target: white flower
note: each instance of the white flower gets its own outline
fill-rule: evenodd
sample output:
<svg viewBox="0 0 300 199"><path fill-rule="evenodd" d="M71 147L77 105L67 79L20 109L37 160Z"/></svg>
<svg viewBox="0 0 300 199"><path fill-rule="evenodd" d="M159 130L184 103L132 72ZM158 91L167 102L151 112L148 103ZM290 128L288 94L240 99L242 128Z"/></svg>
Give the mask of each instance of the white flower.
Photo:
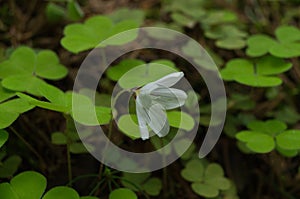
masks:
<svg viewBox="0 0 300 199"><path fill-rule="evenodd" d="M173 88L169 88L180 80L184 76L183 72L176 72L168 75L154 82L149 83L140 89L136 90L136 110L139 127L142 139L144 140L149 138L149 133L147 125L160 137L162 137L168 134L170 128L169 123L167 119L166 110L173 109L182 106L185 102L187 96L185 92L181 90Z"/></svg>

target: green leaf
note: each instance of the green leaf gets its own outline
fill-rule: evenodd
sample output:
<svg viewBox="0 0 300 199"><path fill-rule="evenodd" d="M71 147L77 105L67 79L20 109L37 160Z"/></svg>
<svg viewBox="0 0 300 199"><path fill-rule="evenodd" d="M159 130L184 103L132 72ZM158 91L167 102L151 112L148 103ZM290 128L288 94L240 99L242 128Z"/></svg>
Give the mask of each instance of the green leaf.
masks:
<svg viewBox="0 0 300 199"><path fill-rule="evenodd" d="M57 22L63 19L65 15L65 11L64 8L51 2L49 2L46 7L46 15L47 19L51 22Z"/></svg>
<svg viewBox="0 0 300 199"><path fill-rule="evenodd" d="M51 134L51 142L54 144L60 145L64 145L67 144L67 137L65 136L66 135L60 132L55 132Z"/></svg>
<svg viewBox="0 0 300 199"><path fill-rule="evenodd" d="M139 127L137 123L137 119L136 115L132 115L126 114L121 116L118 121L118 126L123 133L133 139L135 139L140 138L140 134Z"/></svg>
<svg viewBox="0 0 300 199"><path fill-rule="evenodd" d="M181 176L186 180L192 182L201 182L203 179L204 171L204 167L201 161L197 159L196 159L188 162L186 166L181 172Z"/></svg>
<svg viewBox="0 0 300 199"><path fill-rule="evenodd" d="M273 77L261 76L249 74L248 76L246 75L241 75L235 78L236 81L242 84L249 85L247 86L262 87L268 87L279 86L282 82L282 80L281 79L277 77Z"/></svg>
<svg viewBox="0 0 300 199"><path fill-rule="evenodd" d="M255 35L248 37L247 43L248 47L246 50L246 54L250 56L255 57L261 56L267 54L269 50L272 46L276 44L276 41L270 37L266 35L260 34L256 34L258 35Z"/></svg>
<svg viewBox="0 0 300 199"><path fill-rule="evenodd" d="M18 117L20 113L23 113L33 108L35 106L30 105L26 100L20 99L14 99L0 104L0 129L6 128L7 127L11 125Z"/></svg>
<svg viewBox="0 0 300 199"><path fill-rule="evenodd" d="M0 84L0 103L14 96L15 96L15 92L11 91L7 89L3 88L1 81Z"/></svg>
<svg viewBox="0 0 300 199"><path fill-rule="evenodd" d="M205 175L204 173L206 179L205 180L208 178L211 178L220 177L224 176L224 172L222 168L219 164L213 163L211 164L209 164L205 171Z"/></svg>
<svg viewBox="0 0 300 199"><path fill-rule="evenodd" d="M192 130L195 124L194 119L188 114L184 112L176 111L170 111L166 113L169 121L170 126L182 129L188 131Z"/></svg>
<svg viewBox="0 0 300 199"><path fill-rule="evenodd" d="M278 120L269 120L265 122L261 121L252 121L246 126L250 129L254 131L259 131L267 133L270 135L274 135L278 134L287 129L287 125L284 123Z"/></svg>
<svg viewBox="0 0 300 199"><path fill-rule="evenodd" d="M228 38L221 39L216 41L216 46L218 46L218 47L230 50L235 49L241 49L245 47L246 45L246 41L244 39L233 37L226 37Z"/></svg>
<svg viewBox="0 0 300 199"><path fill-rule="evenodd" d="M210 185L219 189L220 190L227 190L229 189L231 185L229 180L223 177L215 177L211 178L206 178L205 183L205 184Z"/></svg>
<svg viewBox="0 0 300 199"><path fill-rule="evenodd" d="M245 142L247 147L253 151L259 153L267 153L271 151L275 148L275 143L273 137L269 135L260 132L250 131L242 131L238 133L237 132L236 138L241 141Z"/></svg>
<svg viewBox="0 0 300 199"><path fill-rule="evenodd" d="M135 33L129 36L128 34L126 38L115 38L107 40L106 39L119 33L129 29L138 28L138 23L134 20L124 20L118 23L114 23L110 18L103 16L95 16L86 20L84 24L77 23L66 26L64 30L64 37L61 41L62 46L71 52L76 53L97 47L104 39L106 44L102 43L102 47L108 45L119 45L124 44L130 41L136 37Z"/></svg>
<svg viewBox="0 0 300 199"><path fill-rule="evenodd" d="M277 145L283 149L290 150L299 150L300 148L300 130L288 130L276 136Z"/></svg>
<svg viewBox="0 0 300 199"><path fill-rule="evenodd" d="M289 43L297 41L300 41L300 30L297 28L293 26L281 26L276 29L275 34L278 39L281 43Z"/></svg>
<svg viewBox="0 0 300 199"><path fill-rule="evenodd" d="M249 60L243 59L237 58L239 59L233 59L226 63L226 67L223 69L221 71L222 78L225 80L233 80L240 75L249 74L253 74L254 72L253 66L252 64Z"/></svg>
<svg viewBox="0 0 300 199"><path fill-rule="evenodd" d="M31 48L27 47L20 47L13 51L13 52L10 57L9 60L5 61L0 64L0 78L5 78L14 75L32 75L36 63L35 62L36 57L35 53Z"/></svg>
<svg viewBox="0 0 300 199"><path fill-rule="evenodd" d="M47 50L41 50L37 55L31 48L27 47L18 47L12 54L8 60L0 64L0 77L5 79L10 77L17 76L20 78L23 76L34 77L36 75L46 79L57 80L67 75L67 69L63 65L59 64L59 60L57 56L53 51ZM19 80L23 80L23 85L26 86L28 85L26 80L21 79ZM38 86L39 84L35 85Z"/></svg>
<svg viewBox="0 0 300 199"><path fill-rule="evenodd" d="M284 58L289 58L296 57L300 56L300 44L299 42L297 43L283 43L281 44L279 43L272 46L269 51L270 53L271 54L277 57Z"/></svg>
<svg viewBox="0 0 300 199"><path fill-rule="evenodd" d="M138 198L134 192L129 189L125 188L118 188L120 189L116 189L112 191L109 195L109 199L121 199L119 198L126 199L136 199Z"/></svg>
<svg viewBox="0 0 300 199"><path fill-rule="evenodd" d="M53 188L46 193L42 199L79 199L79 196L77 192L73 189L68 187L60 186L58 187Z"/></svg>
<svg viewBox="0 0 300 199"><path fill-rule="evenodd" d="M152 62L150 62L150 63L138 66L133 68L126 73L120 78L118 82L121 87L126 89L131 88L140 87L146 84L157 80L171 73L176 72L177 72L177 70L164 64Z"/></svg>
<svg viewBox="0 0 300 199"><path fill-rule="evenodd" d="M48 100L53 103L58 105L67 106L68 103L66 102L67 98L64 92L57 88L49 84L42 84L41 86L40 84L39 90L40 94Z"/></svg>
<svg viewBox="0 0 300 199"><path fill-rule="evenodd" d="M0 197L4 199L20 199L16 193L14 191L12 187L9 183L1 183L0 186Z"/></svg>
<svg viewBox="0 0 300 199"><path fill-rule="evenodd" d="M37 100L28 95L21 93L17 93L17 94L20 98L25 100L29 102L27 103L46 109L60 112L69 113L71 108L69 107L71 106L64 106L51 103L43 101Z"/></svg>
<svg viewBox="0 0 300 199"><path fill-rule="evenodd" d="M286 62L282 59L271 56L265 56L258 60L257 65L257 74L262 75L274 75L282 73L287 71L292 68L292 63Z"/></svg>
<svg viewBox="0 0 300 199"><path fill-rule="evenodd" d="M70 19L75 21L80 19L84 16L84 12L82 10L80 6L77 2L78 1L69 1L67 5L67 17Z"/></svg>
<svg viewBox="0 0 300 199"><path fill-rule="evenodd" d="M138 24L142 24L144 20L144 16L145 14L143 10L137 9L131 9L125 7L123 8L118 9L108 16L116 23L119 22L125 19L128 20L133 20L137 22Z"/></svg>
<svg viewBox="0 0 300 199"><path fill-rule="evenodd" d="M286 157L290 157L288 158L294 157L298 155L298 150L290 150L281 148L277 143L276 147L277 151L282 155Z"/></svg>
<svg viewBox="0 0 300 199"><path fill-rule="evenodd" d="M171 16L172 20L181 25L184 26L191 28L195 25L195 21L193 19L186 16L182 14L178 13L172 13Z"/></svg>
<svg viewBox="0 0 300 199"><path fill-rule="evenodd" d="M277 86L281 84L282 80L275 76L269 76L272 75L279 74L286 71L290 69L292 65L290 63L286 63L281 59L270 56L266 56L258 60L257 64L254 64L247 60L243 59L235 59L231 60L227 63L225 68L221 70L221 74L223 79L229 81L235 80L236 81L243 84L256 87L268 87Z"/></svg>
<svg viewBox="0 0 300 199"><path fill-rule="evenodd" d="M9 135L7 131L0 129L0 148L3 146L8 139Z"/></svg>
<svg viewBox="0 0 300 199"><path fill-rule="evenodd" d="M70 152L74 153L75 154L79 154L88 153L86 152L90 151L94 150L94 147L91 145L84 145L83 143L79 142L75 143L72 143L70 146ZM89 148L86 148L87 147Z"/></svg>
<svg viewBox="0 0 300 199"><path fill-rule="evenodd" d="M137 66L145 64L145 62L141 60L133 59L125 59L118 64L114 66L108 68L108 69L106 73L109 78L114 81L118 81L124 74L133 68Z"/></svg>
<svg viewBox="0 0 300 199"><path fill-rule="evenodd" d="M143 186L143 188L147 194L149 194L151 196L158 196L162 188L162 183L160 179L158 178L150 178Z"/></svg>
<svg viewBox="0 0 300 199"><path fill-rule="evenodd" d="M192 186L192 190L197 194L204 197L210 198L217 197L219 194L219 190L216 188L212 186L200 183L193 183Z"/></svg>
<svg viewBox="0 0 300 199"><path fill-rule="evenodd" d="M2 82L2 86L8 89L21 92L26 92L37 96L41 96L39 89L39 86L46 83L44 81L34 76L30 75L14 75L4 79Z"/></svg>
<svg viewBox="0 0 300 199"><path fill-rule="evenodd" d="M59 59L56 54L52 51L48 50L44 50L40 52L39 52L36 58L36 66L35 73L39 76L43 78L53 80L57 80L62 78L66 76L68 72L67 68L60 64L59 63Z"/></svg>
<svg viewBox="0 0 300 199"><path fill-rule="evenodd" d="M284 106L284 107L275 113L276 120L277 119L281 121L285 122L289 124L294 124L300 120L300 116L298 112L294 110L296 109L295 108L287 106Z"/></svg>
<svg viewBox="0 0 300 199"><path fill-rule="evenodd" d="M2 164L0 167L0 178L11 178L15 173L18 169L22 161L22 160L19 156L15 155L8 157Z"/></svg>
<svg viewBox="0 0 300 199"><path fill-rule="evenodd" d="M72 116L74 120L82 124L92 126L102 124L106 124L110 121L111 115L111 113L110 108L104 107L95 107L91 100L86 96L80 94L74 93L72 93Z"/></svg>
<svg viewBox="0 0 300 199"><path fill-rule="evenodd" d="M25 100L21 99L13 99L11 100L10 100L1 104L0 105L0 109L8 112L17 113L23 113L28 111L35 107L31 105Z"/></svg>
<svg viewBox="0 0 300 199"><path fill-rule="evenodd" d="M19 114L14 112L9 112L4 110L0 110L0 129L3 129L9 126L18 118Z"/></svg>
<svg viewBox="0 0 300 199"><path fill-rule="evenodd" d="M20 174L16 176L12 179L10 183L12 188L17 195L20 196L17 198L24 199L40 199L43 193L46 188L46 178L42 175L36 172L31 171L27 171Z"/></svg>

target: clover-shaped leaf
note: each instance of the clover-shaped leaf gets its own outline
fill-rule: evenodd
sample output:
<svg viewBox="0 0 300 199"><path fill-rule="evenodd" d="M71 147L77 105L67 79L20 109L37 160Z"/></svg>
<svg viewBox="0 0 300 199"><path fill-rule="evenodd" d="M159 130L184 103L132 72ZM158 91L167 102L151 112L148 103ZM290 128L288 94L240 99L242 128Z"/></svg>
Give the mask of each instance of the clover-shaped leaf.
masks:
<svg viewBox="0 0 300 199"><path fill-rule="evenodd" d="M269 87L281 85L282 81L279 77L273 75L282 73L288 70L292 67L292 63L288 63L281 59L271 56L267 56L259 59L255 64L250 61L245 59L240 59L240 58L229 61L224 69L222 69L221 74L223 79L229 81L233 80L246 85L257 87Z"/></svg>
<svg viewBox="0 0 300 199"><path fill-rule="evenodd" d="M276 135L276 139L278 146L282 148L282 149L295 150L299 150L300 148L300 130L288 130L282 133L277 136Z"/></svg>
<svg viewBox="0 0 300 199"><path fill-rule="evenodd" d="M30 104L25 100L21 99L13 99L0 104L0 130L9 126L18 118L19 114L26 112L34 108L34 106Z"/></svg>
<svg viewBox="0 0 300 199"><path fill-rule="evenodd" d="M50 190L44 195L43 199L64 199L69 198L76 199L80 199L79 195L78 194L74 189L67 187L61 186L57 186L59 187L55 187Z"/></svg>
<svg viewBox="0 0 300 199"><path fill-rule="evenodd" d="M29 171L20 174L14 177L10 182L11 183L4 183L0 184L0 198L21 199L40 199L42 195L46 188L46 178L40 174L35 172Z"/></svg>
<svg viewBox="0 0 300 199"><path fill-rule="evenodd" d="M75 121L85 125L96 125L107 124L110 120L111 116L111 112L110 108L106 107L99 106L95 106L90 98L84 95L72 92L63 92L57 88L51 85L46 84L38 88L40 93L49 101L44 101L38 100L28 95L21 93L17 93L18 96L29 103L36 106L50 110L66 113L71 115Z"/></svg>
<svg viewBox="0 0 300 199"><path fill-rule="evenodd" d="M0 198L7 199L70 199L80 199L78 193L73 189L68 187L62 186L55 187L51 189L43 196L44 192L46 188L47 182L46 178L42 175L36 172L32 171L26 171L19 174L11 179L10 183L0 183ZM94 199L98 199L94 197L81 197L81 199L85 198Z"/></svg>
<svg viewBox="0 0 300 199"><path fill-rule="evenodd" d="M0 158L0 178L11 178L15 173L18 169L22 161L21 157L17 156L18 155L13 155L6 158L5 157L6 154L4 154L4 158L3 156L4 159Z"/></svg>
<svg viewBox="0 0 300 199"><path fill-rule="evenodd" d="M9 136L7 131L6 131L2 129L0 129L0 148L3 146L8 139L8 135Z"/></svg>
<svg viewBox="0 0 300 199"><path fill-rule="evenodd" d="M125 114L120 117L118 121L118 126L123 133L133 139L140 138L140 132L138 124L136 115L134 114L128 115L130 114ZM188 114L183 112L175 111L168 111L167 113L167 117L169 121L170 126L181 129L186 130L191 130L194 126L195 123L193 118Z"/></svg>
<svg viewBox="0 0 300 199"><path fill-rule="evenodd" d="M0 103L14 96L15 96L15 92L11 91L7 89L3 88L1 81L0 82Z"/></svg>
<svg viewBox="0 0 300 199"><path fill-rule="evenodd" d="M125 60L107 70L107 74L109 78L115 81L118 81L119 85L123 88L130 88L139 87L158 79L170 73L175 72L178 70L175 66L174 63L168 60L155 60L151 62L146 64L146 63L140 60L128 59L130 60Z"/></svg>
<svg viewBox="0 0 300 199"><path fill-rule="evenodd" d="M288 126L284 123L278 120L258 121L257 120L249 123L247 126L250 130L241 131L236 134L236 138L240 141L246 144L246 147L252 151L259 153L267 153L271 151L276 148L278 152L282 154L287 156L291 156L295 155L300 148L299 140L300 140L300 130L286 130Z"/></svg>
<svg viewBox="0 0 300 199"><path fill-rule="evenodd" d="M241 30L237 27L232 25L225 25L227 24L215 27L211 27L205 31L205 36L212 39L217 39L216 44L218 47L226 49L240 49L246 46L246 42L244 38L247 36L247 33Z"/></svg>
<svg viewBox="0 0 300 199"><path fill-rule="evenodd" d="M42 78L53 80L57 80L62 78L66 76L68 70L64 66L60 64L57 55L53 51L47 50L42 50L37 53L34 52L34 50L28 47L19 47L13 52L8 60L0 63L0 78L5 78L16 75L35 75Z"/></svg>
<svg viewBox="0 0 300 199"><path fill-rule="evenodd" d="M262 56L263 55L267 54L269 50L272 46L276 44L276 42L274 39L269 36L261 34L257 34L257 35L250 36L247 41L248 48L246 50L247 55L254 57Z"/></svg>
<svg viewBox="0 0 300 199"><path fill-rule="evenodd" d="M247 41L247 43L248 47L246 51L247 55L254 57L256 57L264 55L268 53L272 54L274 56L282 58L288 58L300 56L300 30L293 26L281 26L276 29L275 33L277 40L276 40L271 37L267 35L261 34L254 35L249 37Z"/></svg>
<svg viewBox="0 0 300 199"><path fill-rule="evenodd" d="M267 153L271 151L275 148L275 142L272 136L269 135L262 132L248 131L240 131L236 136L237 139L243 142L245 142L247 147L253 151L257 152L258 153Z"/></svg>
<svg viewBox="0 0 300 199"><path fill-rule="evenodd" d="M95 16L88 19L82 24L78 23L67 25L64 30L64 37L61 41L62 46L71 52L76 53L97 47L100 43L110 37L127 30L138 28L139 24L136 20L125 20L115 23L109 17L101 16ZM131 35L126 37L110 39L101 44L102 47L109 45L121 45L133 40L137 36L137 32L135 32Z"/></svg>
<svg viewBox="0 0 300 199"><path fill-rule="evenodd" d="M128 20L135 20L138 24L142 24L144 20L145 14L143 10L137 9L129 9L125 7L123 8L118 9L108 16L115 22L119 22L125 19Z"/></svg>
<svg viewBox="0 0 300 199"><path fill-rule="evenodd" d="M150 173L142 173L138 174L134 173L123 173L122 179L121 182L122 183L124 187L129 188L134 191L144 191L148 194L152 196L158 196L162 188L162 183L160 179L155 177L150 177Z"/></svg>
<svg viewBox="0 0 300 199"><path fill-rule="evenodd" d="M121 199L119 198L126 199L136 199L138 198L136 194L131 190L126 188L119 188L114 190L110 193L109 198L110 199Z"/></svg>
<svg viewBox="0 0 300 199"><path fill-rule="evenodd" d="M186 166L181 172L182 177L188 181L192 182L191 188L192 186L193 191L199 195L210 198L217 197L222 190L227 190L231 187L231 183L228 179L224 177L224 172L221 166L217 164L213 163L208 165L205 167L201 161L197 159L189 161L186 165Z"/></svg>

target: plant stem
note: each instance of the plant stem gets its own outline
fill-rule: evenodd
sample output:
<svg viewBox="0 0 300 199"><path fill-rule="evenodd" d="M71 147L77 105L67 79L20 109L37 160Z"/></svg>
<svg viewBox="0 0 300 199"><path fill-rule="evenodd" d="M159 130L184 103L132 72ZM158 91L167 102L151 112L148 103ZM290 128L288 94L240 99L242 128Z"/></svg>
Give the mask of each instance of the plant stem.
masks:
<svg viewBox="0 0 300 199"><path fill-rule="evenodd" d="M11 125L9 128L23 143L28 147L28 148L31 152L35 154L40 161L41 161L44 166L46 165L44 161L42 156L31 146L31 144L24 139Z"/></svg>
<svg viewBox="0 0 300 199"><path fill-rule="evenodd" d="M69 138L69 131L71 128L70 123L71 125L72 120L69 115L64 115L66 119L66 129L64 133L65 133L67 140L67 146L66 144L67 150L67 162L68 174L69 186L72 186L72 170L71 159L70 148L71 140Z"/></svg>

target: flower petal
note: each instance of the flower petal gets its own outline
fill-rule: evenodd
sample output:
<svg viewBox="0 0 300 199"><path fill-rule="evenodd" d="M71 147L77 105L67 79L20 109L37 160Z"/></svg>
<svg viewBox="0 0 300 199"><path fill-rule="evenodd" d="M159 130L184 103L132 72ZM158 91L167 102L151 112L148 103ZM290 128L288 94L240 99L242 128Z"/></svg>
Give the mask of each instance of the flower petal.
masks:
<svg viewBox="0 0 300 199"><path fill-rule="evenodd" d="M142 139L144 140L149 138L149 133L148 129L147 124L148 123L150 122L150 118L146 110L141 104L139 97L137 97L136 102L136 111L139 127L140 132L141 136Z"/></svg>
<svg viewBox="0 0 300 199"><path fill-rule="evenodd" d="M165 76L162 78L152 83L166 87L170 87L174 85L176 83L184 76L183 72L176 72Z"/></svg>
<svg viewBox="0 0 300 199"><path fill-rule="evenodd" d="M153 131L160 137L167 135L170 129L169 123L168 122L166 113L162 105L158 104L153 104L155 105L151 106L148 113L150 117L150 123L148 123L148 124Z"/></svg>
<svg viewBox="0 0 300 199"><path fill-rule="evenodd" d="M152 98L152 100L160 104L167 110L176 108L182 106L185 102L187 98L187 94L183 91L178 89L172 88L158 88L154 90L153 90L150 95Z"/></svg>

